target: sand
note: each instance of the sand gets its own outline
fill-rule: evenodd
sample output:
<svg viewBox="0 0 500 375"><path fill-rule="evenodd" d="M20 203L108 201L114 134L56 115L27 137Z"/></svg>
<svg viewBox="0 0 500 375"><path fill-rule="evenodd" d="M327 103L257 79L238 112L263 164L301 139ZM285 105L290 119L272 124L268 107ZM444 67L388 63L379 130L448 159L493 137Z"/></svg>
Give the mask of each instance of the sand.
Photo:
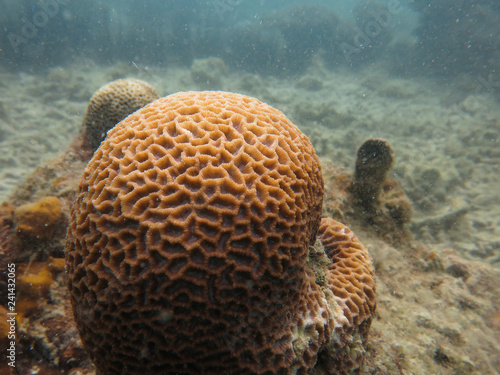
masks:
<svg viewBox="0 0 500 375"><path fill-rule="evenodd" d="M394 247L366 232L355 232L373 256L377 271L377 318L373 321L364 374L497 374L500 368L500 188L500 107L492 95L479 95L474 85L459 92L436 81L421 78L407 79L392 78L380 68L355 73L348 71L329 71L316 61L303 76L283 79L227 71L208 72L209 82L203 82L187 68L154 68L125 63L104 67L83 61L77 65L50 69L44 76L25 73L0 72L0 201L7 200L26 176L62 151L77 135L90 97L98 88L112 80L127 77L142 79L155 86L161 97L182 90L218 89L251 95L281 110L310 137L326 171L331 164L353 170L356 150L366 138L377 137L386 138L394 148L396 160L392 175L401 185L412 202L414 211L410 228L414 237L410 243ZM198 74L204 62L196 62Z"/></svg>

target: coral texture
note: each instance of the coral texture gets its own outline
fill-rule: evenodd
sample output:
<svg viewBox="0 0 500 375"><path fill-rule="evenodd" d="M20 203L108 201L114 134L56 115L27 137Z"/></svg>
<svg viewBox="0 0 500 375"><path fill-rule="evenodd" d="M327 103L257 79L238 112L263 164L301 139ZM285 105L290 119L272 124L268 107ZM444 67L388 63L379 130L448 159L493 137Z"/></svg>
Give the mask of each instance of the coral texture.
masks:
<svg viewBox="0 0 500 375"><path fill-rule="evenodd" d="M329 285L342 308L350 326L357 326L362 323L369 324L373 312L375 308L375 286L374 273L369 254L353 233L344 225L330 218L323 218L319 229L318 238L324 248L324 252L330 260L328 277ZM362 329L360 333L364 338L366 335L366 329Z"/></svg>
<svg viewBox="0 0 500 375"><path fill-rule="evenodd" d="M323 218L318 233L318 239L328 260L327 270L325 274L328 289L333 293L334 303L330 302L330 306L339 306L342 310L342 314L334 313L335 325L334 339L327 351L328 355L324 355L320 358L324 361L323 367L335 374L347 372L349 369L358 368L364 354L364 347L376 306L375 297L375 277L371 258L369 254L350 229L344 225L330 218ZM311 257L316 253L311 252Z"/></svg>
<svg viewBox="0 0 500 375"><path fill-rule="evenodd" d="M84 148L95 150L106 135L107 131L113 127L120 121L130 114L149 103L159 98L156 89L147 83L136 79L120 79L107 84L96 91L90 100L82 126L83 134L83 144Z"/></svg>
<svg viewBox="0 0 500 375"><path fill-rule="evenodd" d="M327 363L323 373L340 373L360 366L363 344L374 307L373 269L366 251L345 227L328 222L322 225L341 229L322 229L326 252L319 245L312 256L309 251L318 234L323 196L323 181L318 159L308 139L279 111L253 98L225 92L188 92L168 96L141 109L117 125L95 153L81 179L78 196L72 209L66 247L68 282L75 317L82 340L99 374L138 374L146 371L152 374L305 374ZM342 239L338 246L328 241L333 237Z"/></svg>

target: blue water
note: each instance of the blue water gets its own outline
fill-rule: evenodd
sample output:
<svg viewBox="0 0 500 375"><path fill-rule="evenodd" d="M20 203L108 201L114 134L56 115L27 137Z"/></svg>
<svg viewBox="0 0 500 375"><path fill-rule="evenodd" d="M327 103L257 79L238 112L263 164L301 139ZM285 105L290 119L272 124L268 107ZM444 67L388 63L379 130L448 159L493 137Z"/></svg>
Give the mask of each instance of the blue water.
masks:
<svg viewBox="0 0 500 375"><path fill-rule="evenodd" d="M424 16L433 23L445 14L450 14L452 25L455 21L453 13L439 8L435 15L425 16L424 12L436 6L425 7L422 1L390 0L377 2L355 1L287 1L213 0L207 1L181 0L159 1L88 1L60 0L28 1L1 0L0 24L3 31L0 35L0 64L10 69L42 69L65 64L84 56L104 64L124 60L138 63L161 65L170 64L189 65L193 59L211 56L222 57L231 69L259 72L263 74L294 73L303 71L315 54L321 54L331 67L342 66L359 67L386 61L389 53L400 62L392 70L406 75L419 67L432 65L429 61L442 59L443 45L448 55L464 46L465 40L450 44L442 40L443 36L454 36L445 30L437 31L430 36L418 31L425 23ZM437 39L442 41L434 46L428 42ZM468 25L464 25L470 34L475 31ZM485 50L484 56L483 66L489 56ZM439 64L432 72L438 71L444 67ZM487 7L498 7L491 0ZM464 57L463 66L471 65ZM478 26L484 32L484 25Z"/></svg>

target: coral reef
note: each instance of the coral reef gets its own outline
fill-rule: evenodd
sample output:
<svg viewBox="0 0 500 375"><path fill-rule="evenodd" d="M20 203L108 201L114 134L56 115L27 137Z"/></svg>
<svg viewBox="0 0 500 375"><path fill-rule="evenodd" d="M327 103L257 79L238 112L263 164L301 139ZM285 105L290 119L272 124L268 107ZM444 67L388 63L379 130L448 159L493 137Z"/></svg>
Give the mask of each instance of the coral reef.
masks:
<svg viewBox="0 0 500 375"><path fill-rule="evenodd" d="M147 83L136 79L121 79L109 83L102 87L94 94L90 100L85 117L82 124L83 140L82 146L86 149L94 151L105 137L108 130L114 126L120 121L130 114L149 103L159 98L156 89Z"/></svg>
<svg viewBox="0 0 500 375"><path fill-rule="evenodd" d="M228 72L222 83L263 99L283 110L308 136L319 154L325 183L324 216L333 216L353 230L372 255L377 272L377 311L371 325L363 369L358 374L496 374L500 365L500 289L498 225L499 210L493 208L499 200L499 118L493 97L487 100L475 98L473 93L459 105L439 104L447 87L417 80L397 80L372 70L354 75L311 70L303 80L277 79L249 74ZM62 201L65 213L76 196L79 178L91 156L82 158L76 146L53 161L38 160L42 165L19 187L20 178L10 178L10 163L27 172L35 166L18 157L28 152L22 146L31 138L60 148L75 136L96 82L108 82L110 68L91 65L81 59L78 64L54 69L60 76L56 79L50 76L1 73L0 88L4 94L4 105L9 117L26 130L19 135L13 122L3 123L2 134L17 133L3 142L2 182L12 179L11 196L6 198L5 213L0 209L0 241L10 242L9 249L0 244L0 272L8 257L21 266L29 260L18 260L19 252L28 246L12 248L10 240L17 237L13 228L13 207L36 201L46 196L56 196ZM38 305L24 315L19 329L17 374L96 374L79 339L63 274L61 272L45 293L37 297ZM374 224L366 223L349 190L355 165L355 153L366 137L389 136L396 160L388 176L396 178L412 202L414 212L409 228L413 237L394 246L389 233L375 232ZM150 82L162 82L162 91L175 92L191 84L189 61L184 69L150 70L139 77L149 77ZM312 269L318 285L327 283L322 275L326 267L315 261L316 245L311 247L306 265ZM39 255L33 262L46 262L49 255L61 257L62 251L50 242L41 244L36 250ZM316 83L308 85L311 76L323 83L318 92ZM4 361L0 368L1 375L11 373ZM350 348L357 351L357 338L353 337ZM384 203L386 192L382 189L378 200ZM39 133L28 133L29 126L40 129ZM18 302L34 298L19 294ZM50 122L56 124L51 132L45 125ZM56 133L72 134L64 138L55 137ZM7 291L6 284L1 284L0 294ZM37 155L51 156L40 150ZM352 115L349 121L342 115Z"/></svg>
<svg viewBox="0 0 500 375"><path fill-rule="evenodd" d="M382 202L381 206L383 215L388 218L396 227L396 233L400 233L403 237L407 235L405 226L411 221L413 209L412 204L401 187L395 179L388 178L383 183L383 187ZM392 228L387 228L386 233L393 233Z"/></svg>
<svg viewBox="0 0 500 375"><path fill-rule="evenodd" d="M361 367L367 334L375 307L373 266L366 250L346 227L332 220L320 220L323 195L323 180L318 159L308 139L280 112L256 99L242 95L222 92L189 92L176 94L156 101L139 110L112 129L89 163L80 181L79 192L72 210L66 245L68 282L75 319L84 345L99 374L138 373L166 374L233 373L245 374L298 373L346 374Z"/></svg>

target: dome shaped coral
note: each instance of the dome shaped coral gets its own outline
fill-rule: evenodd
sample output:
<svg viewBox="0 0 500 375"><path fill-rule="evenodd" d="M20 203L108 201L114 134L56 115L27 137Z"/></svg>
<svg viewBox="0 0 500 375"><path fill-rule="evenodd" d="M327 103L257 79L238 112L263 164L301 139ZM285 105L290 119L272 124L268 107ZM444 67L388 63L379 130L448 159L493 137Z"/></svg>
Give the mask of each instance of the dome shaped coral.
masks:
<svg viewBox="0 0 500 375"><path fill-rule="evenodd" d="M319 230L323 190L323 182L319 162L308 139L280 112L254 98L225 92L189 92L167 96L139 110L117 125L95 153L82 177L77 198L72 211L66 246L67 269L73 310L83 343L100 374L138 374L146 371L152 374L272 374L307 373L327 362L326 374L358 367L361 359L349 354L356 352L356 338L366 339L366 329L358 333L358 326L369 327L374 306L373 272L369 256L361 245L348 246L356 237L348 236L344 245L359 253L341 264L355 271L339 273L345 284L356 284L340 290L338 299L330 281L331 265L338 251L318 248L310 255L310 247L315 241ZM346 297L350 293L368 293L370 304L358 296Z"/></svg>
<svg viewBox="0 0 500 375"><path fill-rule="evenodd" d="M116 124L130 114L149 103L159 98L156 89L147 83L136 79L121 79L108 83L95 92L90 100L85 117L82 124L83 138L83 147L92 151L94 151L105 137L108 130L115 126Z"/></svg>

